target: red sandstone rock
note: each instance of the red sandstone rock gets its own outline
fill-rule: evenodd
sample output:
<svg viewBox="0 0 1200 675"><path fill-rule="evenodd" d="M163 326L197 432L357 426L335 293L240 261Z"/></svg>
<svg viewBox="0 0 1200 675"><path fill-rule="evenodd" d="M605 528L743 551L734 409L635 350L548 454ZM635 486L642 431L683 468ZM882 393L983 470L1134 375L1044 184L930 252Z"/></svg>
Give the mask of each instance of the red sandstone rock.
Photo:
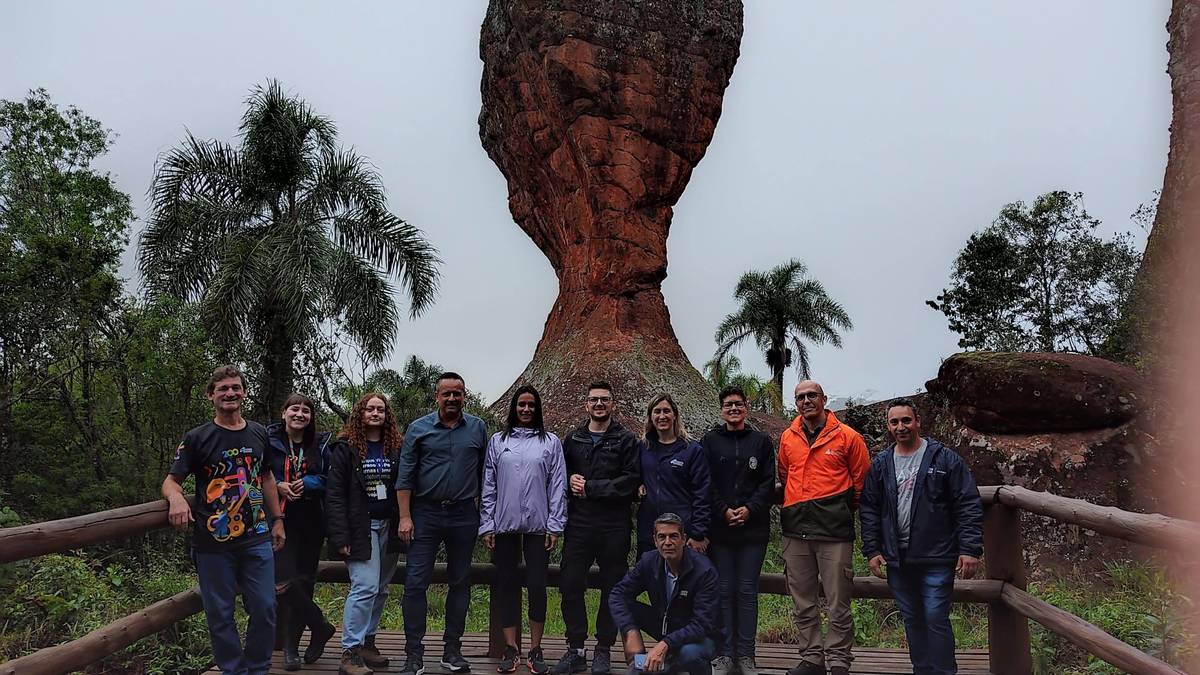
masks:
<svg viewBox="0 0 1200 675"><path fill-rule="evenodd" d="M692 427L714 417L713 392L680 349L660 288L666 273L666 242L674 206L711 140L738 53L742 31L741 0L694 2L640 2L632 0L491 0L481 31L482 107L479 119L482 145L508 180L510 210L516 222L551 261L559 280L559 294L531 363L513 386L531 382L543 393L549 425L559 428L582 416L583 390L592 379L609 379L617 388L627 418L641 419L641 408L655 391L669 390L681 404Z"/></svg>
<svg viewBox="0 0 1200 675"><path fill-rule="evenodd" d="M969 352L952 356L943 362L937 378L926 384L929 391L951 401L953 414L963 424L981 432L1002 433L1073 431L1116 427L1134 418L1142 406L1143 390L1142 378L1133 369L1102 359L1077 354Z"/></svg>

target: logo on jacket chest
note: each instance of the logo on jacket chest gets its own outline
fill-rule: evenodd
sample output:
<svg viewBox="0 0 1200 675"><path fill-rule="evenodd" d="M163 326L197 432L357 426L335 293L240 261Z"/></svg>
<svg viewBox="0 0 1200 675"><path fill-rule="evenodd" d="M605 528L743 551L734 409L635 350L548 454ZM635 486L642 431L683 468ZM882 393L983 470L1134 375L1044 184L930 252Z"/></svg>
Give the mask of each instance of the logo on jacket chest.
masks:
<svg viewBox="0 0 1200 675"><path fill-rule="evenodd" d="M678 458L672 458L669 463L673 467L678 468L682 468L684 465L684 461Z"/></svg>
<svg viewBox="0 0 1200 675"><path fill-rule="evenodd" d="M758 462L757 457L751 456L748 461L748 467L752 470L756 470L758 466Z"/></svg>

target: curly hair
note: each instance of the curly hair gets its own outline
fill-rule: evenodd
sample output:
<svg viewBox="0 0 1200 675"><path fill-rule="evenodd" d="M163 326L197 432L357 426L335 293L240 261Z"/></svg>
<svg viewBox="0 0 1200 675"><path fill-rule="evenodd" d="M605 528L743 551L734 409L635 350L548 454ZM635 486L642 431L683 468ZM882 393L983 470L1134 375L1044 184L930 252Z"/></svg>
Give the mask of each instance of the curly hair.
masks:
<svg viewBox="0 0 1200 675"><path fill-rule="evenodd" d="M378 398L384 402L385 410L382 438L384 453L387 457L393 459L397 457L403 441L403 436L400 431L388 398L384 394L376 392L367 392L355 403L349 416L339 433L339 439L345 441L358 450L360 461L366 458L367 452L367 443L363 419L367 404L370 400Z"/></svg>

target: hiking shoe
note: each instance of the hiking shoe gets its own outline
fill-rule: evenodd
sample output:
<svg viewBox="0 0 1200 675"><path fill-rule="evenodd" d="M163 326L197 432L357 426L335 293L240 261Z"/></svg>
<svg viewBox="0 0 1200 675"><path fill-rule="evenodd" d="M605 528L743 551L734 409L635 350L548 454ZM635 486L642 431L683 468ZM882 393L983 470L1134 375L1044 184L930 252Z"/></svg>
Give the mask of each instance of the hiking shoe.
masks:
<svg viewBox="0 0 1200 675"><path fill-rule="evenodd" d="M574 648L568 648L567 650L553 668L551 672L555 675L565 675L584 672L588 666L583 652Z"/></svg>
<svg viewBox="0 0 1200 675"><path fill-rule="evenodd" d="M611 671L611 662L610 649L606 647L597 646L594 650L592 659L591 670L592 675L608 675Z"/></svg>
<svg viewBox="0 0 1200 675"><path fill-rule="evenodd" d="M310 636L310 641L305 650L303 656L304 663L309 664L313 664L323 655L326 645L335 633L335 626L329 622L312 630Z"/></svg>
<svg viewBox="0 0 1200 675"><path fill-rule="evenodd" d="M422 658L418 656L408 655L398 675L424 675L425 671Z"/></svg>
<svg viewBox="0 0 1200 675"><path fill-rule="evenodd" d="M545 660L541 646L530 649L527 655L527 666L530 672L534 675L546 675L550 669Z"/></svg>
<svg viewBox="0 0 1200 675"><path fill-rule="evenodd" d="M847 667L843 666L833 666L830 670L830 675L849 675L849 671Z"/></svg>
<svg viewBox="0 0 1200 675"><path fill-rule="evenodd" d="M360 648L360 654L365 664L372 669L384 669L388 667L390 661L388 657L383 656L376 647L374 634L366 637L364 644Z"/></svg>
<svg viewBox="0 0 1200 675"><path fill-rule="evenodd" d="M823 664L814 664L806 661L802 661L787 671L787 675L827 675Z"/></svg>
<svg viewBox="0 0 1200 675"><path fill-rule="evenodd" d="M360 648L356 647L351 649L344 650L342 654L341 663L339 670L339 675L373 675L374 671L365 665L360 652Z"/></svg>
<svg viewBox="0 0 1200 675"><path fill-rule="evenodd" d="M711 664L713 675L729 675L733 669L734 665L734 661L731 657L722 655L717 657L712 660Z"/></svg>
<svg viewBox="0 0 1200 675"><path fill-rule="evenodd" d="M746 656L738 657L737 665L742 675L759 675L754 657Z"/></svg>
<svg viewBox="0 0 1200 675"><path fill-rule="evenodd" d="M520 662L518 650L514 645L506 645L503 655L496 669L498 673L512 673L516 671Z"/></svg>
<svg viewBox="0 0 1200 675"><path fill-rule="evenodd" d="M442 667L452 673L463 673L470 672L470 663L461 655L461 647L447 645L444 649L440 664Z"/></svg>
<svg viewBox="0 0 1200 675"><path fill-rule="evenodd" d="M282 662L283 669L287 671L295 671L300 670L302 664L298 653L298 649L296 645L288 644L284 646Z"/></svg>

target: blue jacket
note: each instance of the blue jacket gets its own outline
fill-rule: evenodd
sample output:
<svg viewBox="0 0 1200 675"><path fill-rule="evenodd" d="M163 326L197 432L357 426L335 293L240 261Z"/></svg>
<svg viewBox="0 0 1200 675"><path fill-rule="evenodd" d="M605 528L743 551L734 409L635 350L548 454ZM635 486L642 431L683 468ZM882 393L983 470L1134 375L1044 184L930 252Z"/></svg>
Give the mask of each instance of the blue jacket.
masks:
<svg viewBox="0 0 1200 675"><path fill-rule="evenodd" d="M718 573L707 557L684 545L682 565L673 597L666 598L665 562L657 550L646 552L612 589L609 599L609 608L614 622L623 636L627 631L637 628L632 608L638 595L645 591L657 616L661 617L662 625L658 627L671 653L688 643L697 642L707 637L717 639L720 633L718 627L719 602Z"/></svg>
<svg viewBox="0 0 1200 675"><path fill-rule="evenodd" d="M316 452L306 452L305 457L309 463L304 480L303 500L320 500L324 498L329 464L329 442L332 435L328 432L317 433L315 439ZM281 422L276 422L267 427L270 449L268 462L277 481L285 481L288 469L286 465L287 452L286 439L286 432Z"/></svg>
<svg viewBox="0 0 1200 675"><path fill-rule="evenodd" d="M982 554L982 502L972 474L961 457L935 439L927 438L927 445L914 490L909 542L905 561L910 564L954 563L961 554L979 558ZM897 491L893 443L874 457L866 478L859 508L863 554L869 560L880 553L891 566L899 564L899 533L897 519Z"/></svg>
<svg viewBox="0 0 1200 675"><path fill-rule="evenodd" d="M653 521L662 513L672 512L680 516L684 524L685 534L692 539L707 539L711 516L711 479L706 453L700 444L691 440L678 439L665 447L655 442L643 440L639 445L640 466L646 493L638 513L638 541L652 541Z"/></svg>

